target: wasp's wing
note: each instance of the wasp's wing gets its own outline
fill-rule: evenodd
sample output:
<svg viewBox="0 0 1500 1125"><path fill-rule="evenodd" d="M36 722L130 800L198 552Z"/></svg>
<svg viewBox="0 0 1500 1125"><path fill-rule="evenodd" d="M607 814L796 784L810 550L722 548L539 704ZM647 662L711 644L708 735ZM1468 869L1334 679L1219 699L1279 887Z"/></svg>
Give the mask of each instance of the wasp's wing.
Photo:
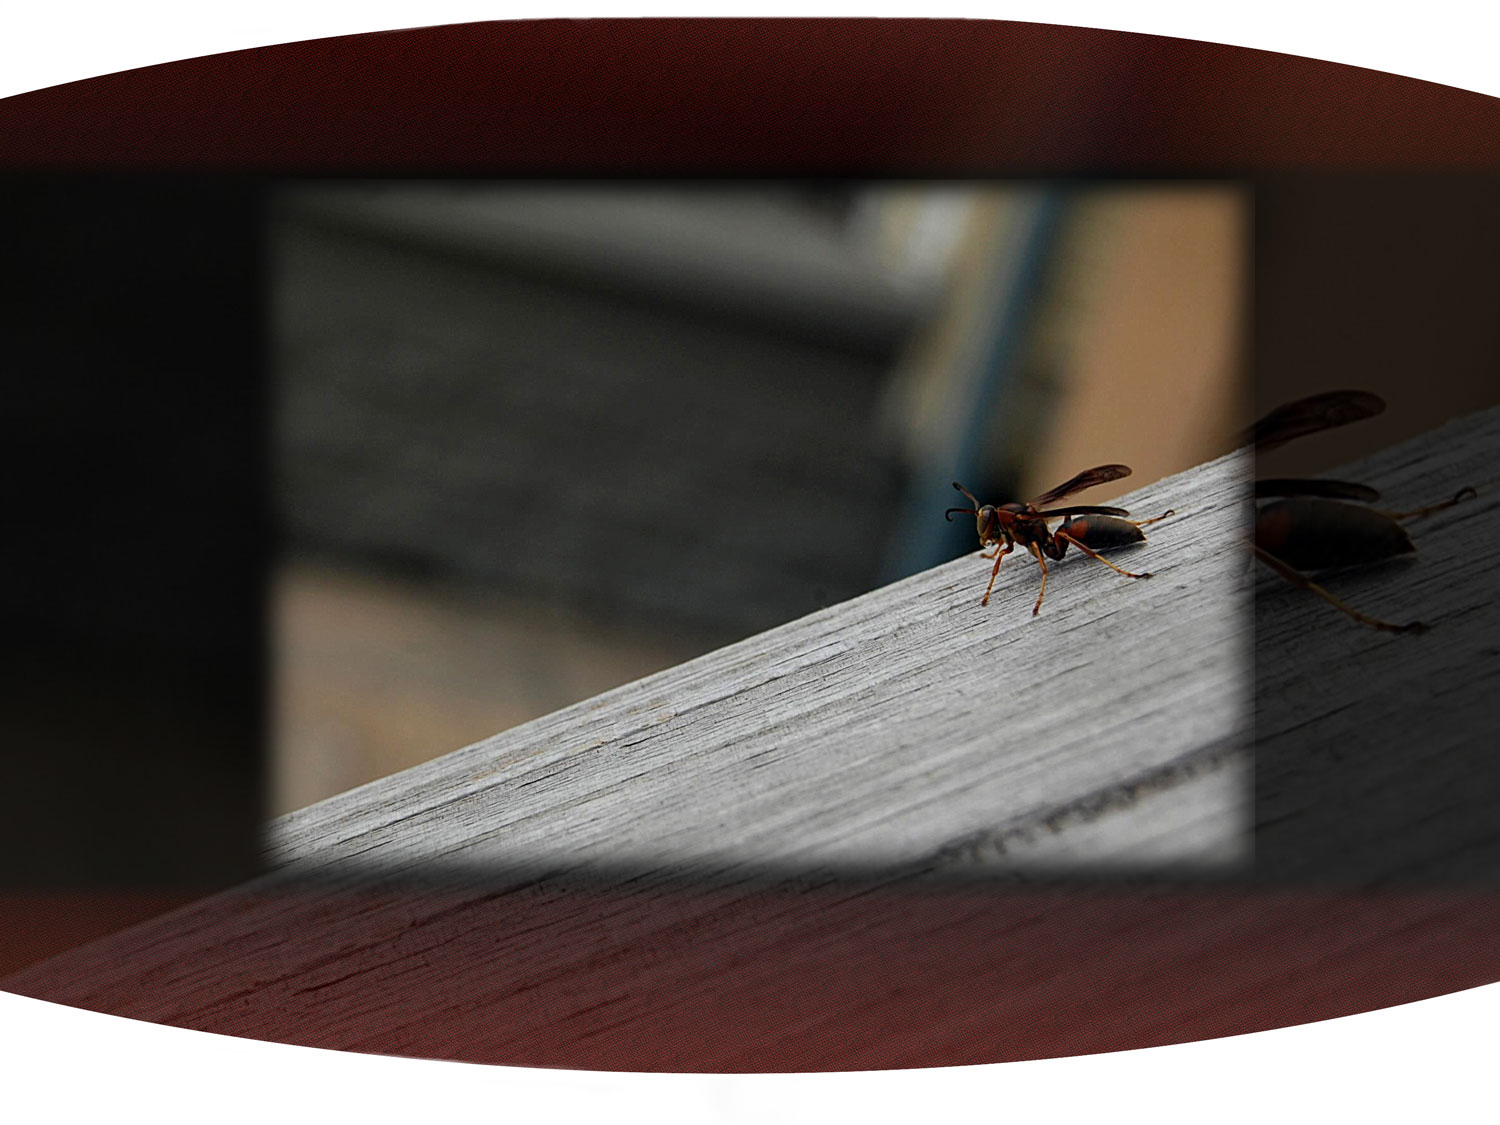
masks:
<svg viewBox="0 0 1500 1125"><path fill-rule="evenodd" d="M1041 507L1060 500L1072 494L1097 485L1129 476L1132 470L1127 466L1120 464L1111 464L1088 469L1055 488L1033 499L1031 505Z"/></svg>
<svg viewBox="0 0 1500 1125"><path fill-rule="evenodd" d="M1116 507L1079 505L1069 506L1042 511L1038 514L1044 518L1051 518L1079 514L1107 515L1112 516L1126 516L1130 513L1124 509Z"/></svg>
<svg viewBox="0 0 1500 1125"><path fill-rule="evenodd" d="M1354 390L1342 390L1315 395L1280 406L1257 421L1245 435L1245 440L1259 450L1275 448L1293 439L1351 423L1380 414L1385 408L1384 400L1371 393Z"/></svg>
<svg viewBox="0 0 1500 1125"><path fill-rule="evenodd" d="M1318 479L1278 478L1255 481L1255 494L1256 498L1301 496L1334 498L1366 502L1374 502L1380 498L1380 493L1375 489L1365 485L1346 481Z"/></svg>

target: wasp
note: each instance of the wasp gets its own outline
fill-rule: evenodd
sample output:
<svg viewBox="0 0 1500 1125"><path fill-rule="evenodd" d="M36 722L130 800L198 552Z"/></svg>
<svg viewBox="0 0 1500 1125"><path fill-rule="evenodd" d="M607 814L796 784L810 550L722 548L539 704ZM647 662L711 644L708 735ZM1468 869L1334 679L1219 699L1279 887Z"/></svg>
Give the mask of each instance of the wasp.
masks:
<svg viewBox="0 0 1500 1125"><path fill-rule="evenodd" d="M1414 552L1416 547L1401 521L1420 518L1451 507L1478 494L1467 486L1447 500L1402 513L1360 506L1380 500L1380 492L1364 484L1332 479L1277 478L1256 480L1253 552L1265 565L1295 588L1309 591L1357 621L1391 632L1420 632L1428 628L1422 621L1394 624L1356 610L1314 581L1305 573L1363 566ZM1258 454L1297 438L1382 414L1386 404L1376 395L1363 391L1343 390L1319 394L1278 407L1255 423L1246 436Z"/></svg>
<svg viewBox="0 0 1500 1125"><path fill-rule="evenodd" d="M1002 560L1018 544L1026 548L1039 563L1042 573L1041 589L1032 612L1038 615L1044 595L1048 571L1045 559L1062 560L1070 544L1124 576L1136 579L1151 578L1150 572L1132 573L1103 558L1099 552L1146 540L1140 529L1174 514L1171 510L1153 519L1138 521L1125 519L1129 512L1119 507L1076 505L1046 508L1079 491L1131 475L1131 469L1121 463L1090 468L1027 503L1013 502L1000 505L980 505L976 497L955 480L952 485L973 504L972 508L949 508L944 515L951 522L953 513L974 514L983 558L996 560L981 605L987 605ZM1049 529L1048 521L1061 518L1065 521L1054 530ZM993 554L982 553L992 547Z"/></svg>

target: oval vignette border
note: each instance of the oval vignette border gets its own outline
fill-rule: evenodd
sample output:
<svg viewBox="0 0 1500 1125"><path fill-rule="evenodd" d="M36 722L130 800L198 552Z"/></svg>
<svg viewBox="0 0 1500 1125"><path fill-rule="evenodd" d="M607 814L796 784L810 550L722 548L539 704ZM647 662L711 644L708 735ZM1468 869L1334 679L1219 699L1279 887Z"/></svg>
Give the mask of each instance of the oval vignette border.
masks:
<svg viewBox="0 0 1500 1125"><path fill-rule="evenodd" d="M495 1063L631 1070L726 1071L844 1070L985 1063L1162 1045L1341 1016L1500 980L1500 894L1462 891L1312 892L1233 887L919 892L632 890L543 885L500 895L423 890L377 895L314 890L242 891L204 901L20 971L0 983L18 994L179 1026L312 1046ZM1278 171L1492 172L1500 168L1500 100L1350 66L1180 39L1048 25L948 20L642 20L475 23L293 43L151 66L0 100L0 168L7 172L216 172L253 175L1067 175L1247 175Z"/></svg>

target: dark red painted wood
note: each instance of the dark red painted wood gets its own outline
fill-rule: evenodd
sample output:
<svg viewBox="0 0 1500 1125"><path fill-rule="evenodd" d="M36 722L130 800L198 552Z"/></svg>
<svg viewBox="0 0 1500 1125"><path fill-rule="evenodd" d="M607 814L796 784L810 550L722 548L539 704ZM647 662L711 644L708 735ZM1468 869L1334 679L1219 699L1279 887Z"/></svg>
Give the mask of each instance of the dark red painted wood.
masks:
<svg viewBox="0 0 1500 1125"><path fill-rule="evenodd" d="M35 91L0 101L0 165L15 167L196 168L250 170L776 173L1231 172L1293 167L1493 167L1500 162L1500 102L1488 96L1350 66L1215 44L1120 32L1000 21L645 19L493 22L324 39L180 61Z"/></svg>
<svg viewBox="0 0 1500 1125"><path fill-rule="evenodd" d="M749 1071L885 1068L996 1062L1176 1043L1340 1016L1471 987L1500 978L1500 896L1448 893L1341 894L1232 891L836 891L599 891L534 887L508 893L239 893L205 902L12 975L0 987L25 995L184 1027L319 1047L496 1063L638 1070Z"/></svg>

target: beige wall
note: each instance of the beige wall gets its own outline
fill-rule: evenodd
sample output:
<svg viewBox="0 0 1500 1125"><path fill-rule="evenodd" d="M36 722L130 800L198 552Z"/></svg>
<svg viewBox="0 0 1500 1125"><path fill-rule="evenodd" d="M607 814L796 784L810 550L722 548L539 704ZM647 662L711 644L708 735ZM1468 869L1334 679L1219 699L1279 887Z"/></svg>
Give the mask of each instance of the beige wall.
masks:
<svg viewBox="0 0 1500 1125"><path fill-rule="evenodd" d="M1113 487L1116 494L1182 470L1227 451L1244 422L1242 357L1246 321L1250 207L1248 194L1232 186L1152 187L1105 190L1083 204L1070 239L1056 301L1068 327L1058 345L1055 414L1025 473L1024 495L1039 493L1088 466L1117 461L1133 466L1134 478ZM1110 489L1089 494L1103 499Z"/></svg>

